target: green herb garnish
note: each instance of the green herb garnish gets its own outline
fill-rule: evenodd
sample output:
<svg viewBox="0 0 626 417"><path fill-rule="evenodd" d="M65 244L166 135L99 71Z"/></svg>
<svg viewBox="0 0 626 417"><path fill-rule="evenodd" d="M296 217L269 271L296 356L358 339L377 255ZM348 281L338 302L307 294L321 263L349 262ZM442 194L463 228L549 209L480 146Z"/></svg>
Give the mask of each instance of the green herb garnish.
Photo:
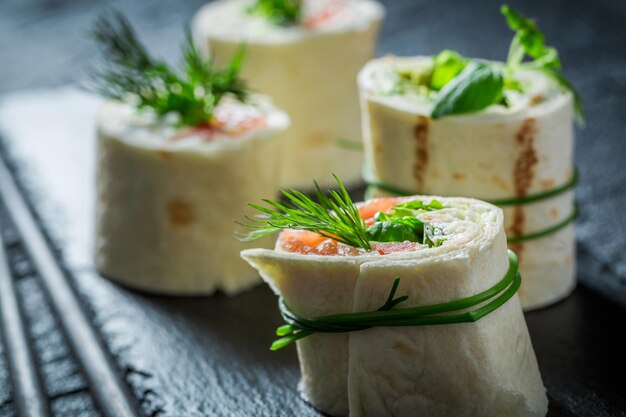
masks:
<svg viewBox="0 0 626 417"><path fill-rule="evenodd" d="M397 85L392 93L403 93L411 91L423 96L433 98L432 118L437 119L445 116L479 111L491 105L498 104L508 105L505 92L510 91L523 92L524 86L515 77L520 70L536 70L544 73L554 80L563 89L573 94L576 121L584 125L584 114L580 96L560 71L561 65L557 50L545 44L544 35L532 21L504 4L501 9L510 28L515 32L505 65L469 59L464 57L453 51L445 50L434 57L431 67L420 67L413 70L405 68L397 70L398 76Z"/></svg>
<svg viewBox="0 0 626 417"><path fill-rule="evenodd" d="M395 278L387 300L378 310L370 312L351 313L330 315L313 318L303 318L291 311L283 298L279 298L279 309L286 324L277 328L276 333L280 338L272 343L271 350L278 350L298 340L316 333L341 333L359 331L374 327L393 327L439 325L475 322L499 308L515 295L521 284L521 278L518 272L518 258L513 252L509 251L509 268L504 278L492 287L478 294L469 297L438 304L391 310L397 305L408 300L407 296L395 297L400 280L399 276ZM466 311L470 308L474 310Z"/></svg>
<svg viewBox="0 0 626 417"><path fill-rule="evenodd" d="M318 184L315 182L317 202L307 195L294 189L280 190L283 196L288 201L284 204L267 199L262 200L271 207L269 208L252 203L248 205L264 214L253 217L245 216L250 223L238 223L251 231L246 234L238 236L244 241L251 241L277 232L284 229L304 230L311 231L353 247L371 250L371 246L369 241L365 224L359 213L358 209L351 199L343 184L338 177L334 176L340 191L330 190L330 198L324 194Z"/></svg>
<svg viewBox="0 0 626 417"><path fill-rule="evenodd" d="M210 123L215 107L225 95L230 94L240 100L246 100L246 86L237 75L243 59L244 51L241 47L224 70L217 70L212 61L204 59L195 47L189 34L183 49L183 70L180 74L175 71L164 61L153 58L139 40L127 19L119 13L114 13L108 16L102 16L97 20L93 34L94 39L104 47L106 59L105 69L95 75L91 88L106 98L122 101L135 101L138 109L151 109L159 118L175 112L178 116L178 126L196 126Z"/></svg>
<svg viewBox="0 0 626 417"><path fill-rule="evenodd" d="M436 91L440 90L460 73L467 66L468 60L456 52L448 50L444 50L434 57L433 62L433 68L430 83L430 88Z"/></svg>
<svg viewBox="0 0 626 417"><path fill-rule="evenodd" d="M432 118L435 119L448 115L467 113L481 110L489 106L502 100L504 83L502 74L500 69L490 64L475 62L470 62L460 73L444 86L436 97L433 103Z"/></svg>
<svg viewBox="0 0 626 417"><path fill-rule="evenodd" d="M567 81L560 71L561 65L558 53L556 49L545 44L544 35L536 26L534 22L508 6L503 4L501 11L505 17L509 26L516 34L511 43L507 61L508 78L512 78L515 71L519 69L534 69L542 71L553 79L564 89L571 92L574 98L574 107L576 120L579 124L584 125L584 110L580 96L571 83ZM531 57L533 61L523 63L525 54Z"/></svg>
<svg viewBox="0 0 626 417"><path fill-rule="evenodd" d="M416 217L423 212L428 211L440 210L445 207L438 201L433 199L430 203L425 203L419 200L414 200L392 207L391 213L378 212L374 218L375 222L367 230L368 237L371 241L384 242L401 242L405 241L418 242L434 247L440 246L446 239L442 237L444 232L441 229L431 225L426 224Z"/></svg>
<svg viewBox="0 0 626 417"><path fill-rule="evenodd" d="M250 12L265 17L273 23L280 26L286 26L296 24L300 19L302 15L302 0L257 0L249 9Z"/></svg>
<svg viewBox="0 0 626 417"><path fill-rule="evenodd" d="M263 213L253 217L246 216L248 223L236 222L250 231L246 233L237 235L241 241L251 241L287 229L311 231L353 247L372 250L371 242L400 242L407 241L424 243L432 247L440 246L445 239L441 229L428 225L416 218L422 212L442 209L443 205L437 199L427 203L420 201L411 201L394 206L389 213L378 212L374 218L374 224L367 227L359 212L339 178L334 176L340 190L330 190L328 197L315 182L315 195L318 201L295 189L280 190L286 202L282 203L267 199L262 200L270 207L249 203L249 206Z"/></svg>
<svg viewBox="0 0 626 417"><path fill-rule="evenodd" d="M418 242L423 241L424 223L415 218L409 217L399 217L393 218L380 212L375 223L367 229L368 236L371 240L379 242L401 242L405 241Z"/></svg>

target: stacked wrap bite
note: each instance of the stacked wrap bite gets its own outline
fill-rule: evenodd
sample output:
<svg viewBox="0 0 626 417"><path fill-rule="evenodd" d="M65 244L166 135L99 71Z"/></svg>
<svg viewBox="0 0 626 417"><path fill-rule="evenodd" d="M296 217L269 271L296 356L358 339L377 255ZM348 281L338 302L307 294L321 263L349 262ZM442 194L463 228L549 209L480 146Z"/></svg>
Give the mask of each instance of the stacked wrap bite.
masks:
<svg viewBox="0 0 626 417"><path fill-rule="evenodd" d="M316 333L297 341L302 378L299 387L304 398L321 411L334 416L408 417L417 415L429 417L475 415L484 417L519 416L545 416L547 409L547 400L518 298L514 296L478 322L409 327L377 327L345 333ZM302 242L311 238L304 234L298 244L298 234L310 232L283 231L274 250L252 249L243 251L242 255L262 276L296 315L309 318L344 313L376 311L385 302L396 276L401 278L396 294L409 296L398 308L432 305L475 295L492 287L503 279L509 267L502 211L494 206L473 199L436 197L445 208L419 214L419 219L441 230L444 239L436 246L404 241L392 243L372 242L372 251L358 250L332 244L331 239L316 241L311 248ZM388 200L378 199L361 204L360 213L371 212L370 208ZM433 197L418 197L391 201L396 204L417 199L428 203Z"/></svg>
<svg viewBox="0 0 626 417"><path fill-rule="evenodd" d="M448 116L435 120L430 116L434 106L431 98L407 93L390 92L389 87L399 71L432 66L432 57L403 58L390 56L372 61L360 72L359 76L366 160L364 174L373 195L394 195L422 193L469 196L493 202L504 210L505 228L511 247L520 257L520 272L524 278L520 298L525 309L541 307L562 299L572 291L575 285L575 248L573 220L575 213L573 185L575 177L573 166L573 122L572 94L560 88L554 80L540 71L523 70L516 73L516 82L523 86L523 92L512 92L506 105L495 105L474 113Z"/></svg>
<svg viewBox="0 0 626 417"><path fill-rule="evenodd" d="M384 11L381 5L372 0L313 0L302 3L301 17L293 22L278 24L251 10L255 2L246 0L218 0L203 7L196 15L193 22L194 37L200 46L219 64L224 63L241 44L245 44L247 57L242 69L242 76L248 80L253 89L272 96L277 104L290 114L291 124L280 147L281 186L308 188L314 179L324 186L333 172L347 183L359 183L362 154L336 146L338 138L361 142L357 86L354 79L361 67L374 56L375 43Z"/></svg>

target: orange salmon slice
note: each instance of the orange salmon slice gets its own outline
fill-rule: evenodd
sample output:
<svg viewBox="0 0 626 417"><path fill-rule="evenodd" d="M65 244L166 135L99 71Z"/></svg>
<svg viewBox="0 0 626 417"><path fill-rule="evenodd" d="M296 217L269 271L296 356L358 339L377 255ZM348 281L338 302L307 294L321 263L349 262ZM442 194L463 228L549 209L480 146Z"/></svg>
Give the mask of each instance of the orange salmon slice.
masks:
<svg viewBox="0 0 626 417"><path fill-rule="evenodd" d="M356 248L347 247L339 244L336 240L328 238L317 233L309 231L295 230L288 229L281 232L278 238L280 246L285 250L289 252L305 254L328 255L357 255L363 252ZM359 214L363 219L367 226L373 224L376 213L381 212L389 212L391 208L399 204L402 200L392 197L384 197L372 199L358 205ZM410 242L392 242L390 243L378 243L374 244L373 250L378 251L381 255L396 252L409 250L415 248L417 244Z"/></svg>

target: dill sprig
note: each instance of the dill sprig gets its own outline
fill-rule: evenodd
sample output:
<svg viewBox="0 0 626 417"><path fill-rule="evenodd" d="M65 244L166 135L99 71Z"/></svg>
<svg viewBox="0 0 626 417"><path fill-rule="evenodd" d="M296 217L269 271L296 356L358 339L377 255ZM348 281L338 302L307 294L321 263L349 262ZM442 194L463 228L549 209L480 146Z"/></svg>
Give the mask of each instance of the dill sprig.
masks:
<svg viewBox="0 0 626 417"><path fill-rule="evenodd" d="M214 109L225 95L230 94L242 101L246 99L247 92L244 82L238 78L238 72L243 60L244 49L240 48L225 69L216 69L212 61L203 58L193 44L191 35L187 32L186 41L182 48L183 56L182 72L178 73L165 62L152 57L140 41L127 19L119 13L115 12L108 15L103 15L96 21L92 36L103 47L106 60L101 71L98 71L92 81L90 88L105 97L114 100L135 102L139 109L151 109L159 118L174 112L178 117L178 126L195 126L210 123Z"/></svg>
<svg viewBox="0 0 626 417"><path fill-rule="evenodd" d="M340 190L329 190L329 197L323 192L317 183L315 183L317 201L303 193L294 189L280 190L287 202L282 203L266 199L262 200L271 207L264 207L250 202L249 206L263 213L253 217L245 216L249 223L237 223L251 231L238 237L243 241L251 241L275 233L284 229L303 230L311 231L353 247L371 250L366 226L359 213L358 209L351 199L343 184L338 177L334 176Z"/></svg>
<svg viewBox="0 0 626 417"><path fill-rule="evenodd" d="M300 19L302 15L302 0L257 0L248 10L252 13L260 15L269 20L276 25L281 26L286 26L296 24Z"/></svg>

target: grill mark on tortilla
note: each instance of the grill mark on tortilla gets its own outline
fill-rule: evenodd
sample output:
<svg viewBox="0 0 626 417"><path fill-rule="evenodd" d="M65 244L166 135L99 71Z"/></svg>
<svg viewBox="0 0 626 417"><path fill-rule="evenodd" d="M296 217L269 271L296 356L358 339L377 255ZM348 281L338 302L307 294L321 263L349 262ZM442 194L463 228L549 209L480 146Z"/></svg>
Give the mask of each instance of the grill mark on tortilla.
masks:
<svg viewBox="0 0 626 417"><path fill-rule="evenodd" d="M415 162L413 169L413 174L415 181L416 179L417 187L416 192L420 193L423 192L424 184L424 172L428 163L429 158L428 147L428 141L429 125L428 118L424 116L418 116L418 121L413 130L413 135L416 141Z"/></svg>
<svg viewBox="0 0 626 417"><path fill-rule="evenodd" d="M167 210L169 221L171 226L176 227L184 227L190 225L193 221L193 212L190 204L180 200L172 200L167 203Z"/></svg>
<svg viewBox="0 0 626 417"><path fill-rule="evenodd" d="M547 190L555 187L556 184L555 180L551 179L546 179L541 181L541 186L545 189Z"/></svg>
<svg viewBox="0 0 626 417"><path fill-rule="evenodd" d="M157 150L157 155L158 155L162 158L167 160L172 158L172 153L167 151L159 150L158 152Z"/></svg>
<svg viewBox="0 0 626 417"><path fill-rule="evenodd" d="M492 182L496 187L500 188L503 192L507 193L511 193L511 188L509 184L506 180L501 177L497 175L492 175Z"/></svg>
<svg viewBox="0 0 626 417"><path fill-rule="evenodd" d="M535 94L537 95L532 96L530 101L530 105L533 106L535 106L545 101L545 97L544 96L540 94Z"/></svg>
<svg viewBox="0 0 626 417"><path fill-rule="evenodd" d="M550 216L555 220L559 218L559 212L557 208L553 207L550 210Z"/></svg>
<svg viewBox="0 0 626 417"><path fill-rule="evenodd" d="M525 214L523 208L516 206L513 211L512 218L513 216L513 222L507 235L516 237L522 235L523 233L525 221ZM509 244L509 248L516 253L520 262L522 258L523 243L519 242L515 243Z"/></svg>
<svg viewBox="0 0 626 417"><path fill-rule="evenodd" d="M466 174L464 173L457 172L453 172L452 177L453 175L453 179L458 180L464 180L466 178Z"/></svg>
<svg viewBox="0 0 626 417"><path fill-rule="evenodd" d="M537 133L536 121L532 118L527 118L522 124L515 138L519 150L517 158L514 165L513 177L516 197L526 197L535 174L535 169L538 162L538 157L534 145ZM513 211L513 222L510 231L511 236L519 236L523 235L525 227L525 215L523 206L516 206ZM515 244L515 249L519 256L522 249L522 244Z"/></svg>

